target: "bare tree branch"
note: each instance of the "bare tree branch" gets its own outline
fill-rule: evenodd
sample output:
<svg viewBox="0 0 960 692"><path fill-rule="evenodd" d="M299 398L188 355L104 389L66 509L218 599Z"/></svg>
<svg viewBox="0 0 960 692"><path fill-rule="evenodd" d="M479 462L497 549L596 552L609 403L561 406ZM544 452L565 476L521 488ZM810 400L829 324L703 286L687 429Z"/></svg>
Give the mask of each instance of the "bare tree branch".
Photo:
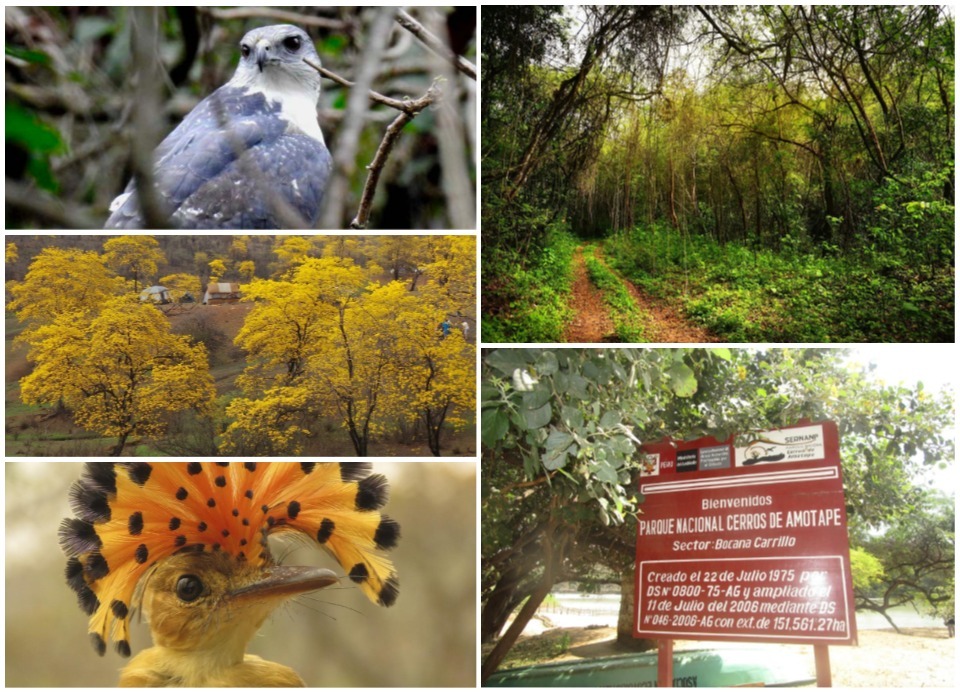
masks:
<svg viewBox="0 0 960 692"><path fill-rule="evenodd" d="M446 197L448 214L452 228L467 230L476 228L476 200L475 189L469 177L466 147L466 139L462 121L458 114L459 105L457 76L451 64L440 56L436 56L436 69L445 81L445 95L435 110L437 123L436 131L439 151L442 188ZM424 8L428 25L433 31L439 31L442 17L435 8Z"/></svg>
<svg viewBox="0 0 960 692"><path fill-rule="evenodd" d="M142 214L142 227L146 229L163 229L171 227L169 211L165 209L154 185L154 151L160 138L156 113L161 112L161 101L159 90L163 82L163 73L159 64L158 23L158 8L140 7L132 9L132 50L137 83L135 89L132 118L136 135L132 141L131 155L138 203Z"/></svg>
<svg viewBox="0 0 960 692"><path fill-rule="evenodd" d="M420 112L435 102L439 95L439 82L435 81L421 99L405 102L406 107L387 129L375 155L374 159L368 167L368 176L365 183L357 215L350 224L350 229L365 229L369 218L370 209L379 179L390 153L398 138L404 126Z"/></svg>
<svg viewBox="0 0 960 692"><path fill-rule="evenodd" d="M376 75L384 48L387 44L396 11L395 7L385 7L380 9L371 24L362 61L357 71L356 89L351 92L347 103L344 125L338 134L336 150L333 155L334 174L330 179L325 195L324 207L320 219L320 228L340 228L343 214L343 206L355 168L360 136L364 123L364 116L368 108L368 100L366 96Z"/></svg>
<svg viewBox="0 0 960 692"><path fill-rule="evenodd" d="M32 186L25 185L6 178L5 183L5 205L9 208L21 210L33 217L49 223L49 227L65 229L100 229L103 225L102 220L96 219L91 215L88 207L75 204L58 199Z"/></svg>
<svg viewBox="0 0 960 692"><path fill-rule="evenodd" d="M453 64L458 70L472 79L476 81L476 67L461 56L455 55L445 43L435 35L429 31L404 10L400 10L397 14L397 22L407 30L414 34L430 51Z"/></svg>

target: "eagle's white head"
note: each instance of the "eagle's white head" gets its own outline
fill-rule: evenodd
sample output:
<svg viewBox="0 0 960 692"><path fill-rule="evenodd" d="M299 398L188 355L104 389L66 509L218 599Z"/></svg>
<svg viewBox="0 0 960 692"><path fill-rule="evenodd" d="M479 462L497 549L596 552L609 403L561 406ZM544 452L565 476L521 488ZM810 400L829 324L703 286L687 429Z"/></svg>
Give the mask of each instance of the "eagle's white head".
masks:
<svg viewBox="0 0 960 692"><path fill-rule="evenodd" d="M250 30L240 42L241 59L228 85L243 89L248 93L263 93L268 101L280 101L284 115L305 133L323 141L316 118L316 106L321 90L321 76L304 58L319 66L320 59L308 34L298 27L291 25L274 25Z"/></svg>

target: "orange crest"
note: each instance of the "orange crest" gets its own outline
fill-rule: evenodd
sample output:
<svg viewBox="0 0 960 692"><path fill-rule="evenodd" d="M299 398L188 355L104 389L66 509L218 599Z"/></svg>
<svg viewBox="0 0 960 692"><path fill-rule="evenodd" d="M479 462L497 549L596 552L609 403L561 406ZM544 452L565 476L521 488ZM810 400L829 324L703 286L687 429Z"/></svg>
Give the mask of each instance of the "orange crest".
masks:
<svg viewBox="0 0 960 692"><path fill-rule="evenodd" d="M387 480L364 462L210 462L119 463L89 462L71 490L70 501L77 518L63 520L59 531L61 546L69 558L66 571L67 583L77 592L81 608L90 616L90 633L95 647L102 656L109 634L121 655L130 655L128 625L137 583L157 562L173 554L188 551L222 551L240 560L263 566L272 564L266 535L280 531L294 531L306 534L331 553L371 600L383 606L393 605L398 593L398 579L391 563L381 552L394 547L399 537L399 525L379 512L387 500Z"/></svg>

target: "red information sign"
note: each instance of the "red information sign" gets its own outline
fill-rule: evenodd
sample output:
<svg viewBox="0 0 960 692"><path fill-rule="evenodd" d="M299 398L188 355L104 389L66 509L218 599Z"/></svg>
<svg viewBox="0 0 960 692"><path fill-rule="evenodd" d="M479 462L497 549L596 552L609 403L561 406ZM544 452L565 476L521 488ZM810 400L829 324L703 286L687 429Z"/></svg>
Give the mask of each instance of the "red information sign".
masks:
<svg viewBox="0 0 960 692"><path fill-rule="evenodd" d="M646 458L639 488L645 499L639 519L637 548L635 637L648 638L726 640L812 644L856 644L856 632L837 426L830 421L790 427L721 442L709 437L689 442L664 442L642 446Z"/></svg>

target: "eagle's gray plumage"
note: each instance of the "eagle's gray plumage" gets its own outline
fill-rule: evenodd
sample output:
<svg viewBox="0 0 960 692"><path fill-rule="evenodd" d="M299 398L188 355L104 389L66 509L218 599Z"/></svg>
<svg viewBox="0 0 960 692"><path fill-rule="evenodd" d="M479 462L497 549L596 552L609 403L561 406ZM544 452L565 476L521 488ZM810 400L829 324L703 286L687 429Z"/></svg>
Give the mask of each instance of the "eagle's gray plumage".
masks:
<svg viewBox="0 0 960 692"><path fill-rule="evenodd" d="M233 77L194 108L161 143L155 153L155 185L162 205L169 212L172 227L195 229L276 229L285 227L290 208L308 224L316 223L332 165L317 119L316 106L321 90L320 74L303 59L320 60L306 32L292 25L278 25L251 30L241 40L241 60ZM144 225L133 180L112 203L107 229L138 229Z"/></svg>

